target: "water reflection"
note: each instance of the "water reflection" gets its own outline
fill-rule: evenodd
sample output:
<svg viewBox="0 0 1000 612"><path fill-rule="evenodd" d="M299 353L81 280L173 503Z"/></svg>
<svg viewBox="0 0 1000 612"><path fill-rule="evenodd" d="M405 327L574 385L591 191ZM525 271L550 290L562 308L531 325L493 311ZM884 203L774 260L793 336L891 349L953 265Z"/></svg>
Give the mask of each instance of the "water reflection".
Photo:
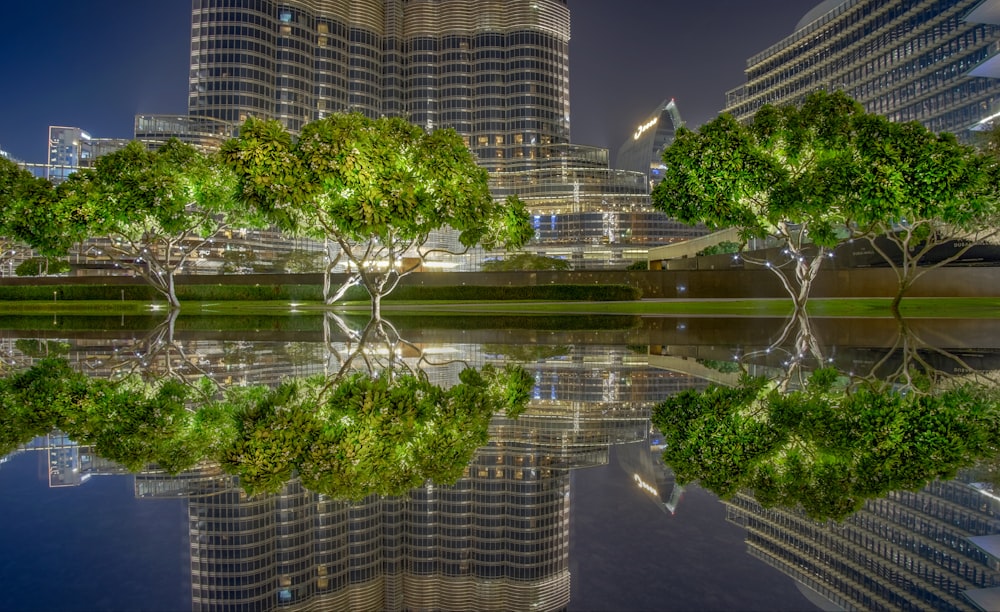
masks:
<svg viewBox="0 0 1000 612"><path fill-rule="evenodd" d="M234 477L207 463L174 477L151 465L134 477L134 496L151 500L184 499L187 507L193 609L270 609L283 606L335 609L527 609L594 608L584 600L571 601L570 549L585 544L570 541L571 479L615 458L629 487L658 506L662 515L683 519L690 495L657 459L649 433L651 406L685 389L703 390L711 381L736 383L735 363L761 375L788 372L780 351L772 348L785 326L778 320L651 319L597 329L449 327L399 321L374 350L359 354L359 322L315 319L282 330L263 320L252 333L179 322L158 342L142 329L120 333L62 328L49 332L7 330L1 343L9 367L25 367L45 356L64 356L77 369L101 376L133 370L191 380L207 375L224 387L280 382L284 377L338 373L348 361L422 372L437 385L455 385L463 368L516 363L527 369L533 381L528 408L517 420L497 415L489 425L490 442L479 449L455 485L417 487L404 496L371 496L356 504L308 491L297 478L285 483L276 495L248 497ZM1000 532L993 502L971 483L978 479L965 473L959 480L933 483L919 493L896 493L866 503L861 512L836 525L815 521L796 511L762 508L751 496L737 492L727 504L730 520L746 527L749 553L843 605L903 607L969 608L960 590L997 584L996 564L966 543L965 536ZM817 319L811 328L825 361L845 373L890 367L904 359L894 347L894 322L857 321L843 326ZM95 475L125 472L56 431L20 452L37 452L51 486L79 486ZM951 370L997 365L996 335L988 323L944 325L914 324L926 344L915 354L961 353L963 362ZM745 577L729 575L730 608L742 607ZM670 585L670 589L699 591L699 579ZM802 608L806 600L786 594L789 608ZM582 557L576 582L590 561ZM920 594L910 601L895 592ZM798 366L807 375L816 363ZM705 582L714 570L704 566ZM571 512L584 511L575 500Z"/></svg>

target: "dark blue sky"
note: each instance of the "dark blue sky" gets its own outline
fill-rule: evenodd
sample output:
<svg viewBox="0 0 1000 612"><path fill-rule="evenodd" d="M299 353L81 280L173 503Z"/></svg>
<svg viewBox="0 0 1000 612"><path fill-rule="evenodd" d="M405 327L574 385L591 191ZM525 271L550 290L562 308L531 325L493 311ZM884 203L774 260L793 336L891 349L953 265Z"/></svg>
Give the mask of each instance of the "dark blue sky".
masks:
<svg viewBox="0 0 1000 612"><path fill-rule="evenodd" d="M190 0L34 0L4 3L5 34L0 39L0 77L5 95L0 96L0 147L25 161L44 161L48 125L81 126L95 136L130 137L135 113L185 113L190 29ZM617 148L635 126L662 100L674 96L689 127L698 125L714 116L723 107L725 91L742 83L746 58L790 33L799 19L817 3L811 0L570 0L573 27L570 58L572 135L575 142Z"/></svg>

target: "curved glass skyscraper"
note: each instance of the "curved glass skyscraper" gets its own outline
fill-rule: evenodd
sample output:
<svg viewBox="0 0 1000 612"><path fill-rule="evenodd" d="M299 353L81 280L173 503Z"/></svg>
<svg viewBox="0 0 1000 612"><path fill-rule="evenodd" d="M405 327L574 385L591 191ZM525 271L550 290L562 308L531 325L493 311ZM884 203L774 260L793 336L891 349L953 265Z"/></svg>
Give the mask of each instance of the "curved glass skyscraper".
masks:
<svg viewBox="0 0 1000 612"><path fill-rule="evenodd" d="M741 120L748 120L764 104L798 104L813 90L842 90L861 103L868 112L880 114L894 121L917 121L934 132L951 132L966 140L970 137L968 130L1000 108L1000 81L978 71L979 66L996 55L1000 37L1000 28L990 20L989 11L979 11L981 0L825 0L807 13L789 36L747 60L746 84L727 93L726 111ZM971 19L973 13L986 13Z"/></svg>

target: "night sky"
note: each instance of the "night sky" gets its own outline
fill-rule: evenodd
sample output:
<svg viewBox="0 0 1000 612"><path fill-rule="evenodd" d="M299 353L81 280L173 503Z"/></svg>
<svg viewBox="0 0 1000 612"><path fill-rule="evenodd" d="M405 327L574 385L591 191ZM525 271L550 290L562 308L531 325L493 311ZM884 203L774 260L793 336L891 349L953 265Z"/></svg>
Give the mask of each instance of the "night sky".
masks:
<svg viewBox="0 0 1000 612"><path fill-rule="evenodd" d="M35 0L4 3L5 33L0 39L0 78L4 93L0 98L0 148L25 161L45 161L48 125L79 126L100 137L131 137L135 113L185 114L190 34L190 0ZM615 151L636 126L664 99L674 97L689 128L713 118L724 105L726 91L742 84L746 58L791 33L798 20L818 2L811 0L570 0L572 27L570 66L572 140L577 143L606 146Z"/></svg>

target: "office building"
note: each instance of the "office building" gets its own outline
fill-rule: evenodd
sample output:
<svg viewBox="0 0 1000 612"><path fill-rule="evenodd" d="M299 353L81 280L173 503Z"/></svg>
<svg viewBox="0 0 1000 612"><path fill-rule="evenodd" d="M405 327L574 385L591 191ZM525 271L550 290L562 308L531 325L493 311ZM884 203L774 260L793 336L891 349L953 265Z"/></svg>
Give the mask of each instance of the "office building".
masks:
<svg viewBox="0 0 1000 612"><path fill-rule="evenodd" d="M213 118L182 115L140 114L135 116L133 138L143 143L150 149L155 149L172 138L193 146L205 154L217 151L225 141L235 136L236 128L234 124Z"/></svg>
<svg viewBox="0 0 1000 612"><path fill-rule="evenodd" d="M1000 31L988 8L992 1L973 0L826 0L807 12L790 35L747 60L746 83L727 93L725 110L740 120L749 120L763 104L796 104L813 90L842 90L862 104L866 110L894 121L917 121L934 132L952 132L964 141L972 139L971 128L1000 110L1000 82L977 69L996 54Z"/></svg>

